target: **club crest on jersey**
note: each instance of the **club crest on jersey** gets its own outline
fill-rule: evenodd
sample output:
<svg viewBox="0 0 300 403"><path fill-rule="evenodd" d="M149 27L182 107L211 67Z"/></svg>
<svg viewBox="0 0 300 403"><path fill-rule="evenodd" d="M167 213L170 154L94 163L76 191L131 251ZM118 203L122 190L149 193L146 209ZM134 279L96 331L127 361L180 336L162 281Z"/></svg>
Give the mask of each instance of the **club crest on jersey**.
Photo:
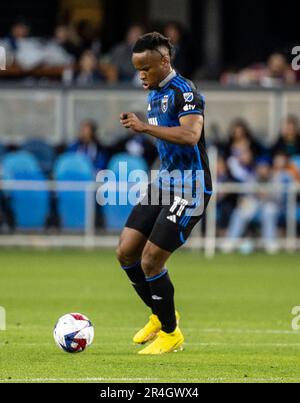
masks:
<svg viewBox="0 0 300 403"><path fill-rule="evenodd" d="M192 102L194 99L194 94L191 92L187 92L189 93L185 93L183 94L185 102Z"/></svg>
<svg viewBox="0 0 300 403"><path fill-rule="evenodd" d="M163 113L166 113L168 109L169 96L167 95L166 94L162 100L161 104L161 108Z"/></svg>

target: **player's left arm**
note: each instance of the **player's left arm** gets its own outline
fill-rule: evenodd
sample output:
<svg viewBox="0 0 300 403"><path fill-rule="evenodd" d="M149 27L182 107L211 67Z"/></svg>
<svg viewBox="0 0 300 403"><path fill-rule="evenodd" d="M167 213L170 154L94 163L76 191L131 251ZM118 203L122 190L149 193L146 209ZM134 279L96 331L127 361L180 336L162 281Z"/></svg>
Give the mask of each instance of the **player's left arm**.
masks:
<svg viewBox="0 0 300 403"><path fill-rule="evenodd" d="M180 126L176 127L170 127L156 126L145 123L140 120L135 114L131 113L127 113L127 119L122 119L121 115L121 124L128 129L131 129L136 132L148 134L156 138L170 142L176 144L183 145L187 145L194 146L198 144L202 131L204 121L203 116L199 115L186 115L180 118Z"/></svg>

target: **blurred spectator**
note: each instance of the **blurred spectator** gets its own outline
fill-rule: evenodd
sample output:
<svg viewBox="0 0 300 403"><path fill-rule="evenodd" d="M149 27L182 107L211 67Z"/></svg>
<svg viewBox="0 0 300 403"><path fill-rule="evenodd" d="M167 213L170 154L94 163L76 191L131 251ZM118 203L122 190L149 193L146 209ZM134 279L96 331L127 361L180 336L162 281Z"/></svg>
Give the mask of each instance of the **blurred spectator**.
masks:
<svg viewBox="0 0 300 403"><path fill-rule="evenodd" d="M278 181L278 182L283 183L299 182L300 180L300 172L297 166L288 157L284 152L279 152L275 155L274 156L273 161L273 165L274 175Z"/></svg>
<svg viewBox="0 0 300 403"><path fill-rule="evenodd" d="M289 64L287 59L284 55L279 53L274 53L276 54L271 55L267 63L267 67L260 78L260 82L262 86L268 87L280 84L294 84L296 81L296 77L295 73L291 68L290 64Z"/></svg>
<svg viewBox="0 0 300 403"><path fill-rule="evenodd" d="M261 225L262 236L264 244L263 245L268 253L273 253L277 251L277 225L284 195L275 184L272 168L269 161L265 159L257 161L255 172L255 182L261 185L269 184L273 184L274 192L270 192L262 190L254 194L249 194L241 197L236 208L231 217L227 234L227 242L224 249L228 252L233 250L236 245L236 241L244 235L249 224L254 221Z"/></svg>
<svg viewBox="0 0 300 403"><path fill-rule="evenodd" d="M226 158L230 158L232 156L238 156L241 150L248 148L253 154L254 158L257 158L264 151L262 146L254 137L249 127L245 121L241 119L236 119L231 125L229 131L229 138L227 143L223 144L219 144L219 146L223 152Z"/></svg>
<svg viewBox="0 0 300 403"><path fill-rule="evenodd" d="M217 195L217 224L218 232L219 236L224 236L225 231L228 226L229 220L231 216L232 212L236 206L237 196L233 194L218 192ZM218 157L216 175L218 184L223 184L230 183L234 182L234 178L230 175L225 159L221 156Z"/></svg>
<svg viewBox="0 0 300 403"><path fill-rule="evenodd" d="M227 85L239 85L243 86L252 85L259 85L265 87L269 87L295 84L297 79L296 74L292 69L285 55L278 53L274 53L269 58L266 64L256 64L243 70L236 74L232 72L224 73L221 77L221 83Z"/></svg>
<svg viewBox="0 0 300 403"><path fill-rule="evenodd" d="M116 154L124 152L133 156L142 157L147 163L150 169L158 156L157 149L153 143L147 136L136 133L132 130L128 130L126 136L122 138L110 147L112 154ZM145 120L143 113L135 112L135 113L141 120Z"/></svg>
<svg viewBox="0 0 300 403"><path fill-rule="evenodd" d="M54 41L64 49L67 53L71 55L77 60L78 60L82 52L82 49L79 35L78 35L74 26L72 25L61 24L56 26L54 33Z"/></svg>
<svg viewBox="0 0 300 403"><path fill-rule="evenodd" d="M48 42L45 46L44 51L44 63L48 66L64 66L72 64L75 60L74 56L76 53L76 48L70 40L70 34L69 27L65 25L60 25L55 28L54 38Z"/></svg>
<svg viewBox="0 0 300 403"><path fill-rule="evenodd" d="M4 39L4 45L9 53L13 58L18 65L25 70L29 70L42 64L44 56L44 50L41 41L35 38L29 36L30 32L30 27L25 20L19 19L12 27L10 35Z"/></svg>
<svg viewBox="0 0 300 403"><path fill-rule="evenodd" d="M300 155L300 129L298 120L295 116L289 115L283 122L280 137L273 147L272 150L273 156L279 152L283 153L290 157L297 155Z"/></svg>
<svg viewBox="0 0 300 403"><path fill-rule="evenodd" d="M108 153L105 147L101 143L97 136L97 131L98 129L96 123L90 120L86 120L81 123L80 128L79 137L67 150L71 152L82 153L89 157L92 162L94 166L96 171L99 171L106 168L107 163L109 158Z"/></svg>
<svg viewBox="0 0 300 403"><path fill-rule="evenodd" d="M191 39L185 36L183 28L180 23L176 22L169 22L164 29L164 35L170 39L174 47L174 53L173 64L177 72L186 77L187 78L192 78L195 67L194 53L191 44Z"/></svg>
<svg viewBox="0 0 300 403"><path fill-rule="evenodd" d="M239 76L239 82L241 85L246 84L258 84L265 87L269 87L281 85L286 84L294 84L296 81L296 77L295 73L291 68L286 57L282 54L278 53L273 53L269 58L266 66L254 66L241 72Z"/></svg>
<svg viewBox="0 0 300 403"><path fill-rule="evenodd" d="M109 63L111 64L110 68L115 70L116 80L128 82L133 81L136 75L136 71L132 63L132 49L139 37L145 33L144 27L140 25L132 25L129 29L126 35L125 41L121 43L114 47L109 56Z"/></svg>
<svg viewBox="0 0 300 403"><path fill-rule="evenodd" d="M104 75L100 71L100 66L95 56L92 51L85 51L80 59L79 66L79 71L76 77L76 84L80 86L87 86L99 83L104 81Z"/></svg>
<svg viewBox="0 0 300 403"><path fill-rule="evenodd" d="M282 153L279 153L274 156L273 161L273 171L274 177L277 181L278 183L287 184L292 183L295 178L296 180L297 172L291 164L289 159L286 154Z"/></svg>
<svg viewBox="0 0 300 403"><path fill-rule="evenodd" d="M252 152L248 147L239 149L239 154L233 155L229 158L227 162L229 170L230 175L234 178L235 181L242 183L249 182L253 180L254 168L254 160Z"/></svg>
<svg viewBox="0 0 300 403"><path fill-rule="evenodd" d="M281 208L279 219L279 227L285 228L287 221L288 195L288 190L289 186L295 182L300 182L300 173L295 164L290 161L286 154L279 152L273 159L273 165L274 187L282 193Z"/></svg>

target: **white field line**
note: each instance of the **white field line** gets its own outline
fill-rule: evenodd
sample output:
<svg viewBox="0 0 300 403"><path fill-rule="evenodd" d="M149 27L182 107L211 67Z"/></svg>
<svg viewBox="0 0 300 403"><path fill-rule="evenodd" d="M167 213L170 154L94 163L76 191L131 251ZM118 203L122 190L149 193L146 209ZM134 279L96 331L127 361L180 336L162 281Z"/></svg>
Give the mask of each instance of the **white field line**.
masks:
<svg viewBox="0 0 300 403"><path fill-rule="evenodd" d="M251 382L255 383L264 382L296 382L300 383L300 378L286 378L282 377L274 378L232 378L228 377L220 378L166 378L108 378L100 377L98 378L30 378L8 379L0 379L0 383L14 383L18 382L23 383L33 382L31 383L56 382L173 382L171 381L180 382L199 382L197 383L206 382L232 382L245 383Z"/></svg>

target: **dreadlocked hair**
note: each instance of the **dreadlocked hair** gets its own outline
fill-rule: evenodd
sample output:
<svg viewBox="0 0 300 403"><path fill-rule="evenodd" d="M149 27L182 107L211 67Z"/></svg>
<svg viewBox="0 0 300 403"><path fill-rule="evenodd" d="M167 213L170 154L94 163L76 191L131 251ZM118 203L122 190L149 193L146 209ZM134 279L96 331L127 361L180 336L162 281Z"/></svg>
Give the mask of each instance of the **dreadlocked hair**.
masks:
<svg viewBox="0 0 300 403"><path fill-rule="evenodd" d="M161 47L164 47L168 49L170 57L172 58L173 54L173 46L169 39L161 34L157 32L153 32L144 35L140 37L134 46L133 51L133 53L143 53L143 52L148 50L152 51L157 50Z"/></svg>

